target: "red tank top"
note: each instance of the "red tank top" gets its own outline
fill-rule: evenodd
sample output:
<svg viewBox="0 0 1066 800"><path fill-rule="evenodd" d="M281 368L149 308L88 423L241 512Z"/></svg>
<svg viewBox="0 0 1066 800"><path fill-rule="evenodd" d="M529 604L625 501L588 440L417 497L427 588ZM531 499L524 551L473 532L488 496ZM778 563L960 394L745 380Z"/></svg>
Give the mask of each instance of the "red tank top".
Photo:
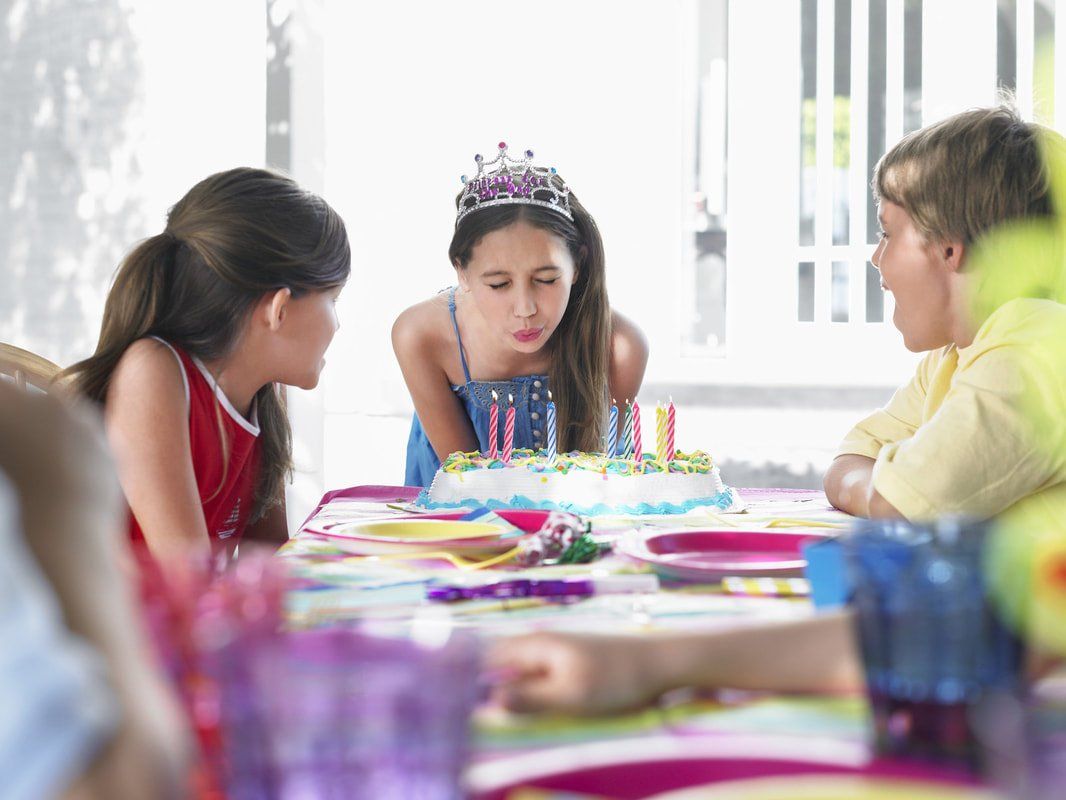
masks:
<svg viewBox="0 0 1066 800"><path fill-rule="evenodd" d="M239 414L215 383L214 379L201 362L193 358L183 350L158 339L170 349L180 363L188 409L189 432L193 468L206 524L216 563L227 561L232 557L247 523L254 499L254 489L259 463L259 430L254 400L248 420ZM131 513L130 528L133 541L143 541L143 532ZM220 435L225 435L227 443L225 449Z"/></svg>

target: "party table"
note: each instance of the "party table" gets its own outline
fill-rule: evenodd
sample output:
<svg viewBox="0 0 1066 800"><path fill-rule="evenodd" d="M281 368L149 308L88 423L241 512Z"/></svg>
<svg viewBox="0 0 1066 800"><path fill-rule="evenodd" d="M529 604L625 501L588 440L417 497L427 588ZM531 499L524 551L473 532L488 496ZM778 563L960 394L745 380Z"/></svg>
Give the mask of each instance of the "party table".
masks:
<svg viewBox="0 0 1066 800"><path fill-rule="evenodd" d="M872 761L866 743L867 705L860 696L775 696L733 692L704 696L685 691L666 696L658 705L635 713L596 718L522 717L484 706L475 716L474 753L467 780L478 798L645 797L696 783L827 771L852 780L855 775L913 780L942 777L946 773ZM279 551L295 581L286 601L287 623L296 629L350 621L387 634L406 633L423 624L446 625L490 639L543 630L646 635L663 631L708 631L743 622L800 619L815 613L808 599L801 596L747 596L723 593L721 581L663 581L655 593L597 595L564 603L538 598L470 600L451 605L426 601L426 583L456 575L457 568L443 560L357 554L347 540L311 532L327 523L396 517L410 513L417 488L364 485L328 493L294 538ZM742 489L743 513L696 512L664 518L594 518L591 532L604 541L627 534L639 523L673 529L730 529L765 533L807 531L825 536L848 526L850 517L830 507L822 492L790 489ZM521 573L541 577L643 573L650 567L616 553L591 563L536 567ZM987 796L972 786L956 796ZM527 783L538 789L513 789Z"/></svg>

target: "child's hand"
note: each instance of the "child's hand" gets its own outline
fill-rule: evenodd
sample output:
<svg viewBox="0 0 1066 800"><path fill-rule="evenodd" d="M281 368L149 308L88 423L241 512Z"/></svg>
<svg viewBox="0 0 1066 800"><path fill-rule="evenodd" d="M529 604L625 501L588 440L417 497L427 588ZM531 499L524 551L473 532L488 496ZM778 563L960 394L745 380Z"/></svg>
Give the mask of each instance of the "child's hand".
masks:
<svg viewBox="0 0 1066 800"><path fill-rule="evenodd" d="M654 644L630 637L540 633L495 642L488 655L487 662L489 673L500 676L492 694L493 701L510 710L521 712L548 711L577 714L593 714L624 710L647 704L663 691L655 666Z"/></svg>

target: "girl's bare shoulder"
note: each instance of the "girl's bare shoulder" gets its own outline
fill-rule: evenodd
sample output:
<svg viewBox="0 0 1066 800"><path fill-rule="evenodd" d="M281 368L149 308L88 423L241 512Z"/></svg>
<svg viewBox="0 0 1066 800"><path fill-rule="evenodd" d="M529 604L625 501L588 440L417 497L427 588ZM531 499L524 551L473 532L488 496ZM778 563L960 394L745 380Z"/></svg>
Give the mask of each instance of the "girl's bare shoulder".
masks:
<svg viewBox="0 0 1066 800"><path fill-rule="evenodd" d="M168 390L176 386L182 386L182 367L176 355L169 346L155 338L143 338L135 341L126 349L115 366L110 383L112 389L128 390L136 387L147 391Z"/></svg>
<svg viewBox="0 0 1066 800"><path fill-rule="evenodd" d="M646 336L636 323L613 308L611 314L611 342L612 356L614 361L646 363L648 356L648 345Z"/></svg>
<svg viewBox="0 0 1066 800"><path fill-rule="evenodd" d="M401 360L407 357L429 358L439 362L447 351L449 343L455 341L446 294L438 294L404 309L396 319L392 328L392 339L394 350Z"/></svg>
<svg viewBox="0 0 1066 800"><path fill-rule="evenodd" d="M179 424L188 414L188 393L184 368L175 352L162 342L151 338L143 338L132 343L124 352L111 375L105 405L105 415L110 427L118 426L133 432L150 432L155 441L161 441L185 428Z"/></svg>

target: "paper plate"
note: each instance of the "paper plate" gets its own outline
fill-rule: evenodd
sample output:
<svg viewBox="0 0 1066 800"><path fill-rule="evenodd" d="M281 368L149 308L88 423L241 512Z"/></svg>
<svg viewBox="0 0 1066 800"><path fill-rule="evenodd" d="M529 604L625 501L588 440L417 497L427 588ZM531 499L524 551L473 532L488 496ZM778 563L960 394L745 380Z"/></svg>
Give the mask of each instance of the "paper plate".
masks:
<svg viewBox="0 0 1066 800"><path fill-rule="evenodd" d="M862 745L817 737L737 735L726 737L641 737L630 740L590 743L496 760L473 766L467 773L473 800L507 800L529 789L531 796L573 793L579 796L606 797L616 800L790 800L853 798L900 799L991 800L997 796L978 788L972 779L959 772L916 763L869 760L869 751ZM845 787L853 789L857 786L872 793L839 794ZM555 769L544 769L554 761Z"/></svg>
<svg viewBox="0 0 1066 800"><path fill-rule="evenodd" d="M801 554L801 546L811 541L826 538L829 534L817 532L742 530L645 529L628 532L618 543L618 551L634 559L648 564L660 575L674 579L698 581L716 580L726 576L781 576L801 575L806 563Z"/></svg>
<svg viewBox="0 0 1066 800"><path fill-rule="evenodd" d="M344 523L329 526L321 532L329 536L349 540L367 554L408 551L492 552L505 550L514 546L518 538L512 528L480 522L470 522L454 520L424 519L416 517Z"/></svg>
<svg viewBox="0 0 1066 800"><path fill-rule="evenodd" d="M810 775L758 778L712 783L654 795L646 800L925 800L997 800L1002 795L968 786L955 786L927 781L917 782L910 779L857 774L853 775Z"/></svg>
<svg viewBox="0 0 1066 800"><path fill-rule="evenodd" d="M489 523L461 520L466 512L449 512L436 514L422 514L380 519L321 524L308 528L312 533L349 540L363 554L379 554L397 552L437 551L442 550L458 553L483 553L502 552L515 546L519 537L513 529ZM551 512L536 510L502 510L495 513L503 520L523 532L534 532L541 528Z"/></svg>

